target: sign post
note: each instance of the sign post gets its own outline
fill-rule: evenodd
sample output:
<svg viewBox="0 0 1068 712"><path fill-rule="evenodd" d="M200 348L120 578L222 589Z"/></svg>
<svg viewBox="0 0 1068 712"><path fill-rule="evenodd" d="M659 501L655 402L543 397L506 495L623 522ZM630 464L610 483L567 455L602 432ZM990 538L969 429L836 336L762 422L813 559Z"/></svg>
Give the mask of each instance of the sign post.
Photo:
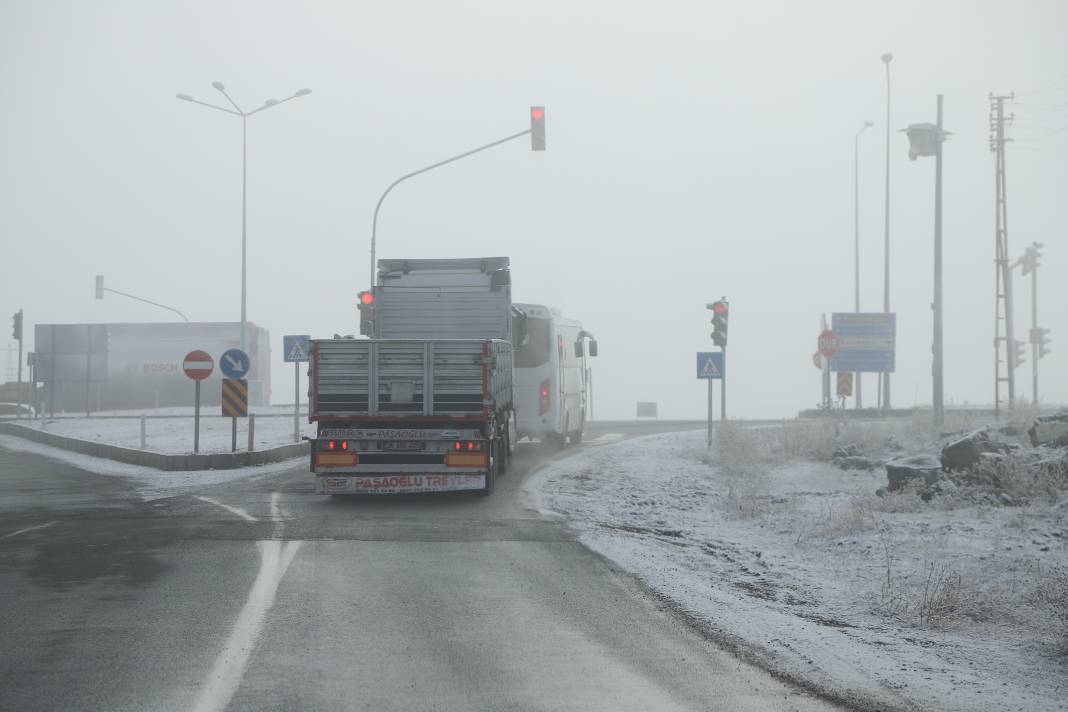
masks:
<svg viewBox="0 0 1068 712"><path fill-rule="evenodd" d="M204 351L194 350L185 356L183 363L183 369L186 375L195 382L194 440L194 454L199 454L199 429L201 392L200 383L211 375L214 369L214 362L211 356Z"/></svg>
<svg viewBox="0 0 1068 712"><path fill-rule="evenodd" d="M283 348L284 362L294 362L295 386L294 409L294 442L300 442L299 405L300 363L310 361L310 335L285 335L283 339Z"/></svg>
<svg viewBox="0 0 1068 712"><path fill-rule="evenodd" d="M232 407L231 419L232 423L232 452L236 452L237 434L237 417L247 417L247 381L244 381L244 376L248 374L251 364L250 357L240 348L231 348L223 353L220 359L220 369L225 377L222 387L222 399L224 415L228 414L227 407L227 381L241 381L244 385L243 389L239 389L243 394L243 408Z"/></svg>
<svg viewBox="0 0 1068 712"><path fill-rule="evenodd" d="M725 382L724 351L718 352L697 352L697 378L708 380L708 431L707 438L709 447L712 443L713 425L713 380L720 380ZM724 416L725 400L721 407L721 420Z"/></svg>

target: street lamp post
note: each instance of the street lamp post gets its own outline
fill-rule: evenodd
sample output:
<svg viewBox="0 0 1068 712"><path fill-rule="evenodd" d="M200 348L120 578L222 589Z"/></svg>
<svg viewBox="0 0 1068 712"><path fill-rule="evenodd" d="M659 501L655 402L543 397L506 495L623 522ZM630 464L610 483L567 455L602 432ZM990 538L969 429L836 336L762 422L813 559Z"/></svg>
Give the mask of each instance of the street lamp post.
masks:
<svg viewBox="0 0 1068 712"><path fill-rule="evenodd" d="M177 94L176 98L201 105L241 117L242 123L242 215L241 264L241 348L246 351L247 277L247 209L247 118L257 113L311 93L311 90L306 88L296 91L293 95L281 100L268 99L258 108L247 112L241 109L227 92L223 83L215 80L211 85L224 96L234 108L230 109L198 100L187 94Z"/></svg>
<svg viewBox="0 0 1068 712"><path fill-rule="evenodd" d="M855 135L854 142L854 230L855 253L854 255L855 269L855 312L860 313L860 271L859 248L860 242L859 237L860 233L859 224L859 136L874 124L869 119ZM863 408L861 382L861 372L856 372L855 377L856 400L855 404L857 409Z"/></svg>
<svg viewBox="0 0 1068 712"><path fill-rule="evenodd" d="M890 122L891 100L890 63L894 56L890 53L885 53L880 57L886 68L886 85L887 89L886 112L885 187L884 206L885 204L884 226L884 313L890 313ZM890 410L890 372L881 373L881 405L884 410Z"/></svg>
<svg viewBox="0 0 1068 712"><path fill-rule="evenodd" d="M921 156L935 156L936 161L935 182L934 270L933 331L932 403L933 423L936 428L944 425L943 350L942 227L942 164L943 144L949 133L943 130L943 98L941 94L937 96L937 124L924 123L911 125L905 130L910 142L909 158L913 160Z"/></svg>

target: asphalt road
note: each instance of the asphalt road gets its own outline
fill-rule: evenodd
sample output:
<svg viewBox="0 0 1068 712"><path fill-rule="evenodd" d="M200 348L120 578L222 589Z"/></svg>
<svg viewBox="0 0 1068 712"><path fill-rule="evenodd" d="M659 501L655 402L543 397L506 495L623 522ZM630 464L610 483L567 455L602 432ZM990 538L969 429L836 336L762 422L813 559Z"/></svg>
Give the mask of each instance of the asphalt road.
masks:
<svg viewBox="0 0 1068 712"><path fill-rule="evenodd" d="M564 524L544 517L529 507L520 484L546 453L535 445L524 445L493 496L427 495L363 499L316 497L304 466L146 502L126 479L87 473L52 459L0 449L0 709L25 710L732 710L825 710L833 707L736 659L705 639L627 575L577 542ZM656 422L637 425L611 424L590 429L586 446L606 430L626 435L680 427Z"/></svg>

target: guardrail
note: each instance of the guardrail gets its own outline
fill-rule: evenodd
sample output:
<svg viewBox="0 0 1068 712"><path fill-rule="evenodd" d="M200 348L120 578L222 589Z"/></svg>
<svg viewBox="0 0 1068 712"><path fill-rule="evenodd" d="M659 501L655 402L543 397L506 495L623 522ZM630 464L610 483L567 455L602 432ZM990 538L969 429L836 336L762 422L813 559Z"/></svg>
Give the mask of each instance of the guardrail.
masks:
<svg viewBox="0 0 1068 712"><path fill-rule="evenodd" d="M168 471L187 471L229 469L279 462L309 456L309 442L304 442L252 452L201 454L165 454L95 442L44 432L11 422L0 422L0 433L11 435L50 446L87 455Z"/></svg>

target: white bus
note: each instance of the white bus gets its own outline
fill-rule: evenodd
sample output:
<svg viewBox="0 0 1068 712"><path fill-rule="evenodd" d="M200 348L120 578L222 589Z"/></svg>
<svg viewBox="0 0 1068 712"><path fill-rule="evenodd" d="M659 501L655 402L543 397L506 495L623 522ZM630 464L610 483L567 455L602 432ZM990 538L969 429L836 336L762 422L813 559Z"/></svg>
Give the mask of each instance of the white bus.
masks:
<svg viewBox="0 0 1068 712"><path fill-rule="evenodd" d="M524 325L516 334L515 367L514 374L517 408L517 428L519 437L535 438L556 445L563 445L569 439L572 444L581 442L590 394L590 379L585 341L589 340L588 356L596 356L597 344L578 321L564 318L559 310L541 305L515 304L523 316Z"/></svg>

